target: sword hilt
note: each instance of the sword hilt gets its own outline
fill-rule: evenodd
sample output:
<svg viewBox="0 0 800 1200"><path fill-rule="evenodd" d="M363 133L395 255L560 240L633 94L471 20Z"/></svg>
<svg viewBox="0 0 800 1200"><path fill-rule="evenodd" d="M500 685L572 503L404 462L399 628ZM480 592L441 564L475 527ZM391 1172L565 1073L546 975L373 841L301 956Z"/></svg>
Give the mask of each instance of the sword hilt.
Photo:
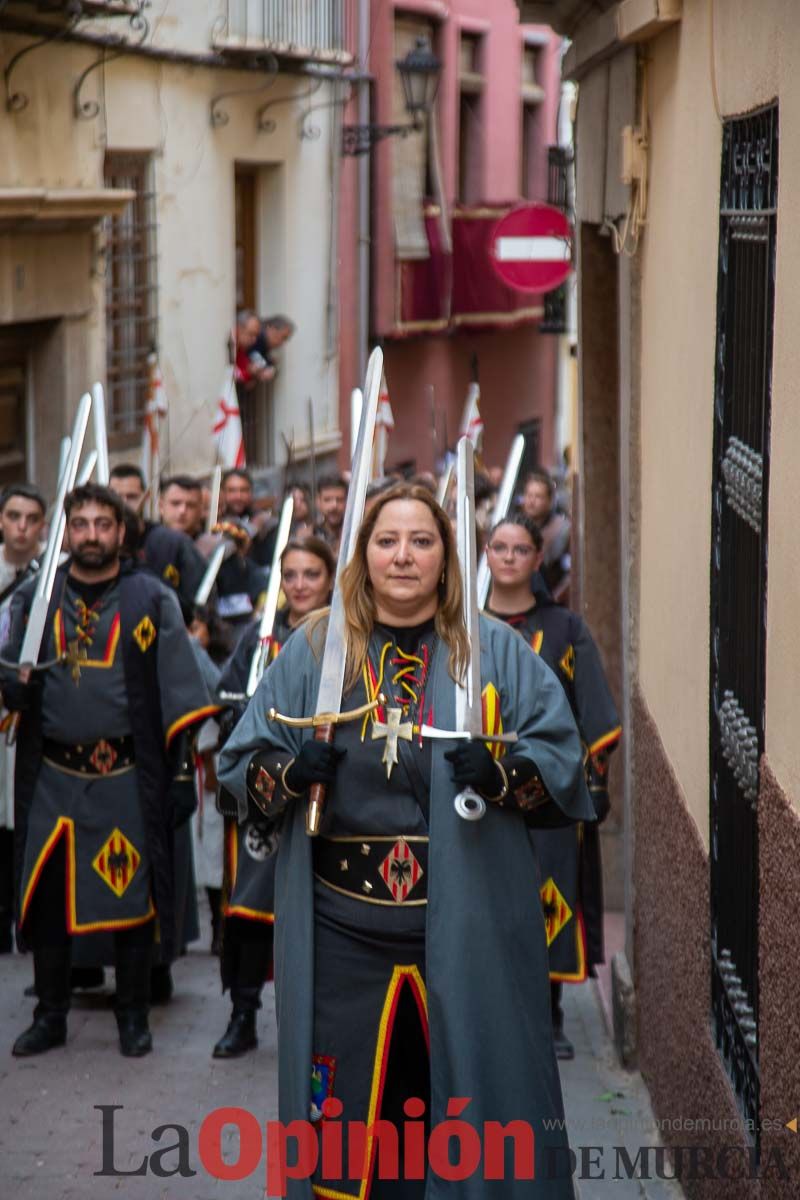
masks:
<svg viewBox="0 0 800 1200"><path fill-rule="evenodd" d="M313 837L319 834L327 797L327 785L323 783L313 783L310 789L306 818L306 831L309 836ZM315 729L314 740L328 744L333 743L334 729L333 721L323 724L316 724Z"/></svg>
<svg viewBox="0 0 800 1200"><path fill-rule="evenodd" d="M315 714L309 717L289 717L279 713L274 707L270 708L267 713L268 720L285 724L291 727L300 728L313 728L317 729L357 720L376 710L380 705L386 703L386 698L382 693L371 702L367 703L356 709L336 713L328 712Z"/></svg>

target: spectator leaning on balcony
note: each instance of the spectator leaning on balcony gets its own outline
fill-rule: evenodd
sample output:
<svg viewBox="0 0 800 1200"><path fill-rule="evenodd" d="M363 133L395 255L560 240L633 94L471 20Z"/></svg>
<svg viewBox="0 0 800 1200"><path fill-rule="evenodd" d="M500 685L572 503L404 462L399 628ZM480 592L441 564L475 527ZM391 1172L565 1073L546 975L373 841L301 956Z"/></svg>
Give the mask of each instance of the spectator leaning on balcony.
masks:
<svg viewBox="0 0 800 1200"><path fill-rule="evenodd" d="M260 331L253 348L256 355L260 355L272 371L270 378L274 378L278 368L274 356L274 352L281 348L294 334L296 326L288 317L279 314L262 319Z"/></svg>

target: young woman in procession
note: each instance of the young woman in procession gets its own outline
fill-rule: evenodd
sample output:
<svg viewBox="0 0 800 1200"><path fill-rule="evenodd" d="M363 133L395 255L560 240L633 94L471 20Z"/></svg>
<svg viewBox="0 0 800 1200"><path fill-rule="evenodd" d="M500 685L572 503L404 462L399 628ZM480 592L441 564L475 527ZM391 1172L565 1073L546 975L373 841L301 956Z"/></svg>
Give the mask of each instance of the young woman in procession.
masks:
<svg viewBox="0 0 800 1200"><path fill-rule="evenodd" d="M257 1047L256 1016L264 983L272 973L274 905L274 874L276 839L262 816L256 812L253 819L240 826L233 817L226 818L221 969L223 989L231 988L232 1012L228 1027L212 1051L215 1058L235 1057ZM314 536L289 540L280 558L281 583L287 604L278 611L268 653L269 661L273 661L294 629L313 611L329 603L336 563L327 544ZM219 685L220 693L244 696L260 634L259 623L254 623L240 641L236 651L222 672ZM231 703L223 728L227 736L244 711L246 700Z"/></svg>
<svg viewBox="0 0 800 1200"><path fill-rule="evenodd" d="M552 674L504 623L480 617L481 669L486 732L516 731L518 739L499 763L484 742L423 737L422 725L455 729L455 679L463 679L470 647L462 612L462 586L450 520L426 489L402 484L378 498L359 530L354 556L342 575L348 653L342 711L332 744L314 738L314 730L286 724L280 717L309 717L315 707L326 624L324 615L297 633L266 672L252 702L220 756L220 780L248 810L262 812L280 834L276 873L276 995L279 1024L279 1110L281 1123L339 1117L343 1123L389 1120L400 1135L400 1180L381 1177L374 1136L364 1139L360 1180L349 1178L347 1162L333 1179L324 1155L312 1179L288 1178L289 1199L336 1198L427 1200L446 1194L452 1200L572 1198L560 1086L551 1032L546 939L530 825L562 825L594 817L584 778L580 743L564 692ZM512 1137L506 1140L502 1182L488 1183L480 1167L449 1183L430 1165L424 1179L404 1177L404 1123L413 1112L433 1130L449 1120L457 1097L455 1126L475 1138L483 1136L486 1122L520 1122L535 1140L536 1178L515 1176ZM328 791L320 837L306 836L307 791L320 782ZM488 801L482 821L461 820L453 797L468 784ZM352 721L346 716L381 697L379 707ZM561 1176L553 1177L552 1159L561 1159Z"/></svg>
<svg viewBox="0 0 800 1200"><path fill-rule="evenodd" d="M557 1057L564 1059L574 1058L574 1049L563 1029L562 984L583 982L604 959L602 879L598 827L609 813L608 760L621 735L621 726L596 646L584 621L577 614L555 603L538 572L543 556L543 538L536 524L522 514L497 524L490 533L486 554L493 581L487 611L515 628L557 676L567 696L583 742L587 782L598 822L549 831L536 830L535 839L543 884L542 895L549 948L552 1016Z"/></svg>

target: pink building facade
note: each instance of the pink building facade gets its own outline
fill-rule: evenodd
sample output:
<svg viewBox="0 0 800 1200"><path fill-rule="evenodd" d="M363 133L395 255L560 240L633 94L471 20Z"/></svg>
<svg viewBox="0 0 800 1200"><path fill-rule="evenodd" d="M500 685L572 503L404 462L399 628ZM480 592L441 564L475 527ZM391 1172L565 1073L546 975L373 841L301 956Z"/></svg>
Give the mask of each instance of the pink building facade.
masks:
<svg viewBox="0 0 800 1200"><path fill-rule="evenodd" d="M556 142L560 81L560 41L545 27L521 25L514 0L403 0L372 0L369 15L369 121L383 125L407 122L395 62L423 35L443 66L430 130L379 141L366 158L344 158L341 178L340 287L340 373L342 466L349 450L349 397L363 362L365 239L368 243L368 344L382 344L395 422L387 467L414 464L417 470L432 470L446 445L455 446L468 385L475 376L480 384L486 466L502 466L513 436L521 429L529 436L530 456L547 465L554 463L557 339L540 329L545 299L511 292L493 276L486 250L492 227L504 212L523 201L548 201L548 147ZM345 110L344 123L357 123L368 110L354 96ZM369 220L363 221L367 191Z"/></svg>

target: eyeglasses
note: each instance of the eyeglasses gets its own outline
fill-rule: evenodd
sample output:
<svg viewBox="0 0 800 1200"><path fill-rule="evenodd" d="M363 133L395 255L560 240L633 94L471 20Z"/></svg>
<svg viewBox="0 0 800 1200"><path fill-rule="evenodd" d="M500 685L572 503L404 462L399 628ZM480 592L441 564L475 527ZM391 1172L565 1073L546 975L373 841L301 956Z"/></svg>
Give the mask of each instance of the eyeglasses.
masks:
<svg viewBox="0 0 800 1200"><path fill-rule="evenodd" d="M506 544L502 542L496 542L489 545L488 549L499 556L504 556L510 551L514 558L524 559L530 556L534 553L534 549L531 545L516 544L510 547Z"/></svg>

